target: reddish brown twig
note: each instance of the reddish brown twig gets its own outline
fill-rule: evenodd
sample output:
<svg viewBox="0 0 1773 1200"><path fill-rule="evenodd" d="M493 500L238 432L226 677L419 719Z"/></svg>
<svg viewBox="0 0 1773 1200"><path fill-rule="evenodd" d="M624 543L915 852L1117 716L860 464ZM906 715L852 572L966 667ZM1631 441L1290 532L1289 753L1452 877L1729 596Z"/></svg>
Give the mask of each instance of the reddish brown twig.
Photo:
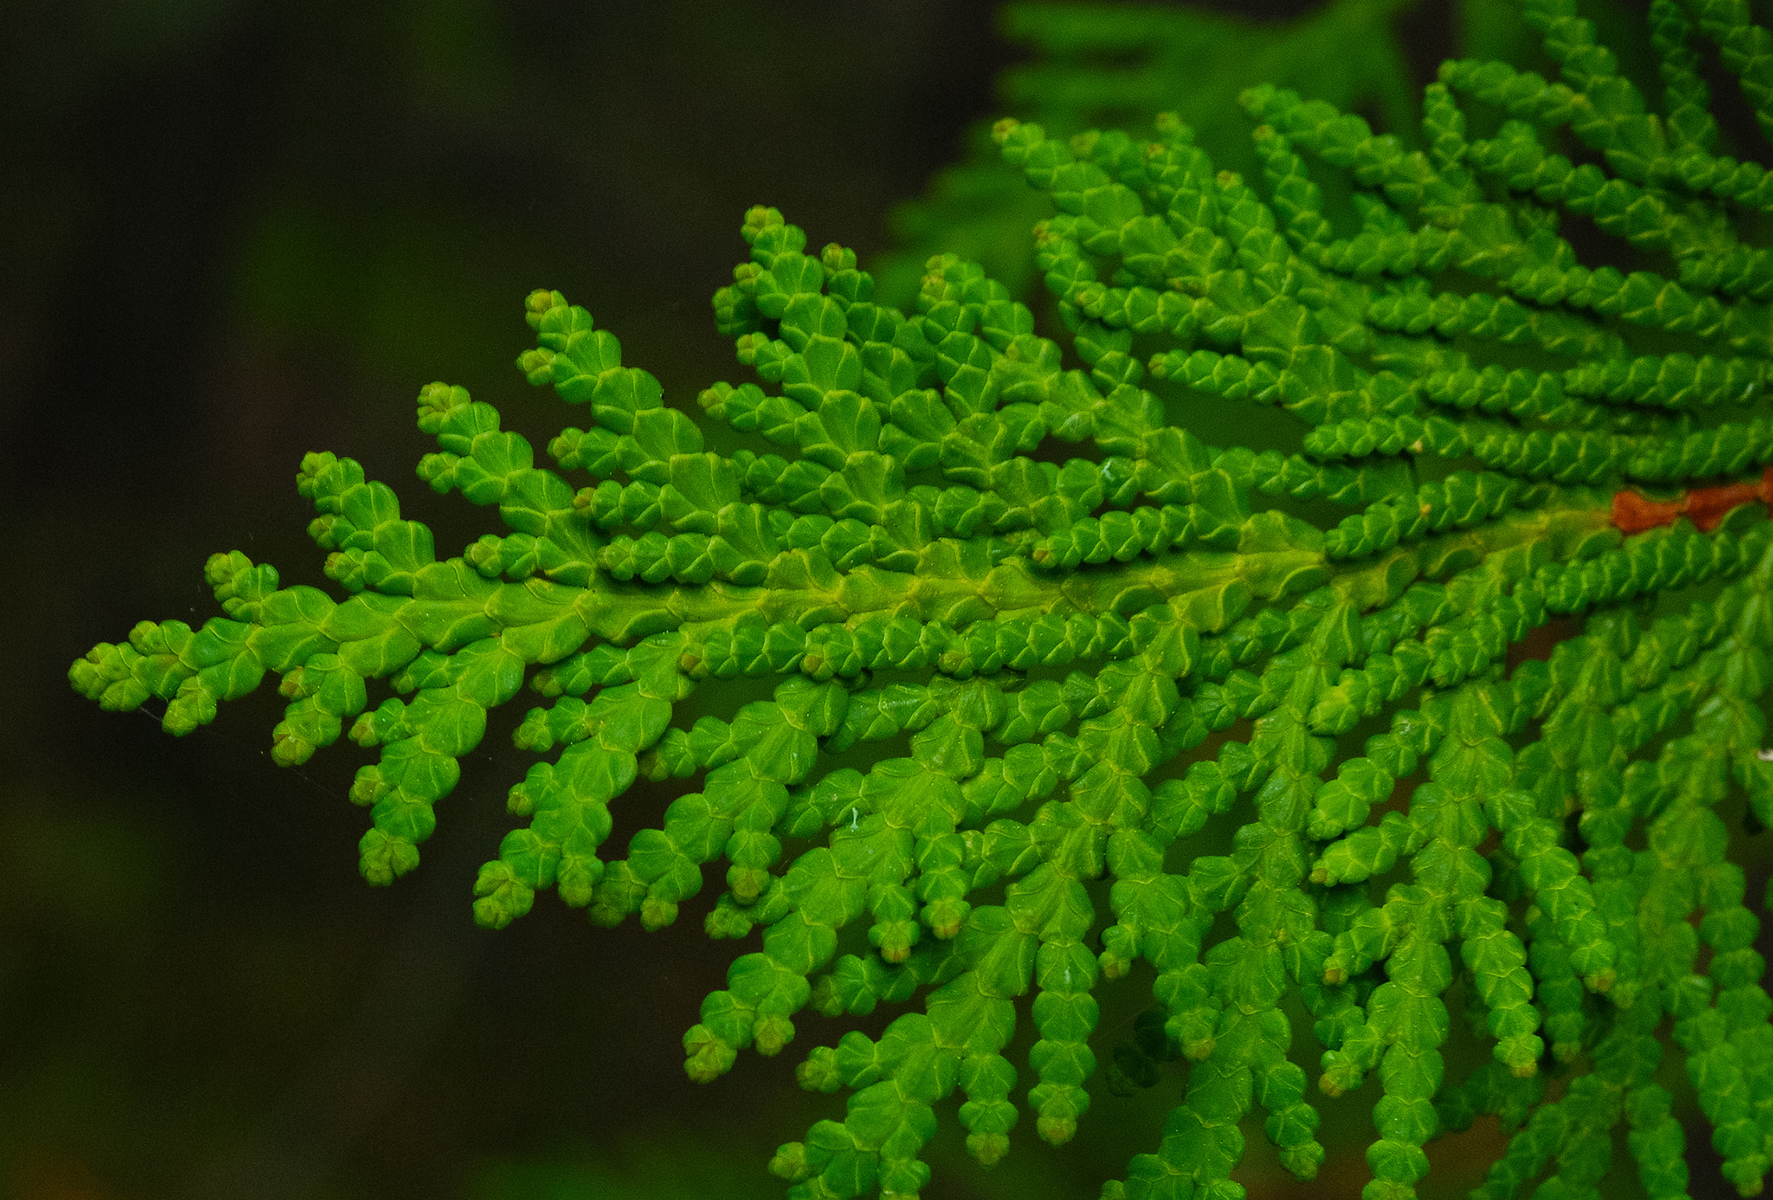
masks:
<svg viewBox="0 0 1773 1200"><path fill-rule="evenodd" d="M1632 491L1622 490L1614 495L1611 506L1611 523L1627 534L1638 533L1673 521L1684 515L1700 530L1709 532L1716 527L1730 510L1741 504L1757 500L1773 506L1773 467L1769 467L1758 480L1689 490L1672 501L1651 501Z"/></svg>

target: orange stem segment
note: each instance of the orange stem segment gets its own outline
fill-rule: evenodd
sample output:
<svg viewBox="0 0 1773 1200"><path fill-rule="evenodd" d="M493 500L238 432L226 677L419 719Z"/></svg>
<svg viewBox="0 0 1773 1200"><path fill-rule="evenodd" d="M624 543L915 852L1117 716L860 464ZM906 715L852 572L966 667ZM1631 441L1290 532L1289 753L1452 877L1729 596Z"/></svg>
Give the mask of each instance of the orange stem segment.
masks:
<svg viewBox="0 0 1773 1200"><path fill-rule="evenodd" d="M1773 506L1773 467L1769 467L1757 481L1694 489L1671 501L1653 501L1627 489L1616 493L1611 504L1611 522L1624 533L1633 534L1673 522L1677 517L1686 516L1701 531L1709 532L1716 527L1730 510L1741 504L1757 500Z"/></svg>

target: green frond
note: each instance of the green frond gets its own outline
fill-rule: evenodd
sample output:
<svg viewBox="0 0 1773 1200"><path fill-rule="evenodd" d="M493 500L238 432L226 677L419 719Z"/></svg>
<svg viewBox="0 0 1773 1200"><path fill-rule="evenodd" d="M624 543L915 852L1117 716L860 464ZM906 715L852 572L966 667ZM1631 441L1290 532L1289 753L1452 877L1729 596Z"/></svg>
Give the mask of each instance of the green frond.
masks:
<svg viewBox="0 0 1773 1200"><path fill-rule="evenodd" d="M508 794L516 826L475 882L477 921L503 927L550 888L601 924L670 925L725 863L723 892L700 907L710 937L748 940L684 1037L686 1072L699 1081L789 1047L805 1010L836 1018L904 1007L875 1039L853 1030L806 1055L799 1081L848 1102L770 1164L801 1199L916 1195L930 1177L921 1155L951 1102L981 1164L1003 1158L1023 1112L1052 1144L1088 1123L1098 1067L1115 1093L1186 1080L1162 1135L1105 1197L1235 1197L1245 1121L1259 1116L1288 1171L1316 1175L1320 1108L1378 1076L1367 1200L1414 1196L1434 1138L1494 1113L1511 1139L1476 1196L1598 1195L1619 1127L1650 1196L1684 1194L1683 1132L1658 1061L1677 1053L1733 1184L1758 1191L1773 1147L1773 1024L1740 849L1749 821L1773 825L1773 762L1762 752L1773 648L1773 475L1773 438L1770 250L1754 244L1773 199L1763 167L1722 156L1699 63L1709 41L1763 126L1773 109L1773 60L1740 0L1654 0L1647 30L1664 86L1647 99L1568 0L1528 0L1523 10L1559 80L1476 59L1445 64L1407 138L1288 86L1243 91L1254 146L1247 174L1220 169L1196 129L1169 113L1149 132L1051 136L1041 122L1001 120L992 140L1047 208L1031 256L1056 322L966 257L928 256L911 310L884 301L850 249L822 248L767 206L744 216L750 254L712 304L752 381L709 386L694 418L560 292L533 292L522 372L583 414L548 444L555 468L460 387L421 390L422 480L499 512L504 527L448 559L353 460L310 454L297 478L342 601L229 553L207 566L226 618L142 625L73 665L74 686L113 711L163 700L167 730L186 734L274 672L291 703L273 738L278 763L299 763L343 734L378 753L351 792L372 813L360 867L377 884L410 871L492 708L537 691L515 741L544 758ZM1065 53L1154 47L1205 19L1028 8L1011 18ZM1097 1035L1100 989L1148 986L1150 1008L1119 1047ZM1062 64L1020 77L1077 113L1103 103L1097 77ZM685 781L657 828L614 830L638 778ZM705 681L754 679L753 700L692 720L685 702ZM1198 433L1202 413L1230 412L1249 445L1209 446ZM1119 104L1142 107L1167 67L1119 79ZM1309 1072L1294 1044L1301 1004L1320 1052ZM1378 6L1347 2L1311 19L1324 29ZM1031 1020L1026 1075L1004 1052Z"/></svg>

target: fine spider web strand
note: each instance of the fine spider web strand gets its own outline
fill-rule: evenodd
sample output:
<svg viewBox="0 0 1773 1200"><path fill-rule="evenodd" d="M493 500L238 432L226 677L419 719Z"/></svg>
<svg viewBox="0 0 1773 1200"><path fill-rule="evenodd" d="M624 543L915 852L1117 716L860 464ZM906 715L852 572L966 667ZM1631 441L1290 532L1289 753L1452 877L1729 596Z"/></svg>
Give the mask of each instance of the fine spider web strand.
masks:
<svg viewBox="0 0 1773 1200"><path fill-rule="evenodd" d="M314 823L310 815L294 813L285 804L258 805L258 812L271 814L257 819L272 824L280 838L325 851L333 857L337 841L332 831ZM298 779L306 790L326 801L326 811L348 813L361 807L351 800L349 782L342 785L327 783L310 772L306 763L278 765L277 773ZM217 720L195 730L194 735L229 747L229 756L244 753L266 761L272 759L271 748ZM167 703L155 697L134 710L136 714L160 727ZM237 832L245 830L254 823L239 813L233 803L215 806ZM475 807L470 788L462 788L456 796L462 808ZM493 752L483 748L477 757L492 758ZM466 896L469 884L459 881ZM470 883L471 870L466 873Z"/></svg>
<svg viewBox="0 0 1773 1200"><path fill-rule="evenodd" d="M212 739L237 750L244 750L260 758L270 759L270 748L219 722L212 722L196 731L203 739ZM309 790L331 802L349 801L349 787L328 786L313 776L306 768L306 764L296 764L281 769L289 775L299 779ZM159 727L164 719L167 702L155 698L134 709L135 714ZM278 820L281 831L294 832L298 826L279 808ZM321 835L316 829L304 822L299 829L308 838L317 841Z"/></svg>

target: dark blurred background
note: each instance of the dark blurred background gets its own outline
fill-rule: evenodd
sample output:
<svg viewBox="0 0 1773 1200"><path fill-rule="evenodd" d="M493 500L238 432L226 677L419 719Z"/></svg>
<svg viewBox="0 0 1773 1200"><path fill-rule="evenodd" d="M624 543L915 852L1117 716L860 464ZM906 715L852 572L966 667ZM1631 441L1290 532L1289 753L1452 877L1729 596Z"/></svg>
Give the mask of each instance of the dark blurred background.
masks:
<svg viewBox="0 0 1773 1200"><path fill-rule="evenodd" d="M200 575L207 554L232 547L279 566L287 583L325 584L292 478L303 451L325 448L360 459L452 553L492 526L490 513L431 495L411 474L427 442L411 425L415 392L434 378L464 385L534 439L566 423L556 400L525 385L511 362L531 341L521 301L534 286L558 287L622 338L626 362L652 370L680 406L713 380L746 378L713 328L707 298L744 256L737 228L748 205L775 204L818 245L837 239L869 257L889 247L888 214L962 151L968 126L997 114L991 77L1023 52L997 34L990 3L897 0L529 0L9 0L0 27L0 493L9 577L0 610L0 1195L27 1199L780 1195L766 1158L841 1101L801 1095L791 1078L804 1046L700 1088L683 1077L679 1039L734 952L702 937L698 910L662 934L596 930L549 895L512 928L490 935L471 924L470 883L508 825L502 794L527 766L498 725L471 761L416 874L383 891L357 877L355 844L367 820L345 797L362 753L346 743L297 770L275 770L266 752L281 703L268 685L188 739L167 738L149 714L106 715L67 688L68 661L146 618L200 621L219 613ZM1164 1109L1103 1096L1080 1144L1054 1156L1023 1126L1010 1159L989 1176L964 1166L950 1116L928 1196L1091 1194L1134 1150L1154 1146ZM1412 13L1432 65L1450 4ZM1221 4L1249 16L1286 17L1309 4ZM808 1017L802 1041L834 1039L840 1027Z"/></svg>

